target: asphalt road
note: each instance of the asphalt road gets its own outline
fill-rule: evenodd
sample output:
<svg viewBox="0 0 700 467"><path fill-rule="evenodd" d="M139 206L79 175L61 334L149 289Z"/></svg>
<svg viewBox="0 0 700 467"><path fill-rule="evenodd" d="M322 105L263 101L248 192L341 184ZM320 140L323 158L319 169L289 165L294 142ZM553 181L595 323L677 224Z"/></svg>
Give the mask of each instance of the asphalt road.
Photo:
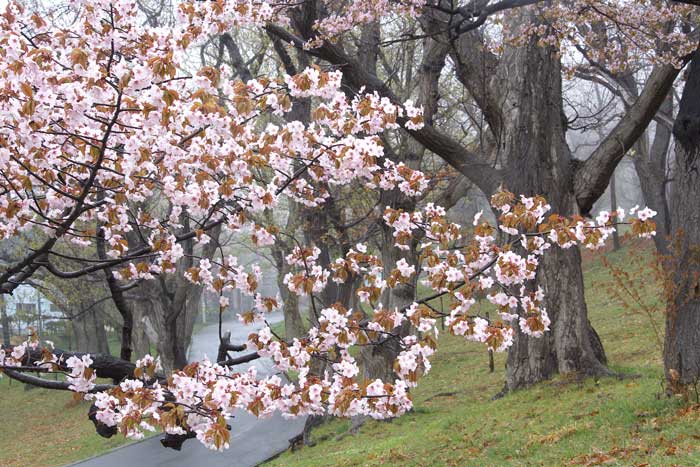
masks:
<svg viewBox="0 0 700 467"><path fill-rule="evenodd" d="M222 453L212 451L204 447L196 440L187 440L180 452L164 448L160 444L160 436L155 436L134 444L119 448L102 455L72 465L82 467L190 467L194 466L219 467L250 467L255 466L288 447L288 440L302 431L304 419L285 420L279 414L267 419L258 419L246 413L236 413L232 422L230 448ZM204 328L194 336L188 355L191 361L202 359L205 355L212 359L216 357L216 350L218 346L218 323ZM231 330L231 343L243 343L253 328L249 326L244 326L235 321L224 322L224 330ZM241 371L255 364L260 374L269 374L274 370L269 360L260 359L241 366ZM281 320L281 315L270 317L272 322Z"/></svg>

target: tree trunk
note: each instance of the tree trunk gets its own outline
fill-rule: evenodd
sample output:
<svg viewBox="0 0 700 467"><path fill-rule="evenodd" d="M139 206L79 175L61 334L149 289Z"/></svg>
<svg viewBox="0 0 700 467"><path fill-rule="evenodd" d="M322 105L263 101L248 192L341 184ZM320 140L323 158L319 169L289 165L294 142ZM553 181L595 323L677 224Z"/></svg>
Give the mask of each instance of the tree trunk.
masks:
<svg viewBox="0 0 700 467"><path fill-rule="evenodd" d="M677 384L685 385L697 382L700 377L700 283L698 279L700 275L700 212L697 208L700 204L700 177L697 156L679 146L676 157L679 164L675 179L672 213L673 233L678 232L671 264L675 295L667 306L664 357L666 375L673 388Z"/></svg>
<svg viewBox="0 0 700 467"><path fill-rule="evenodd" d="M392 382L396 379L393 364L401 350L398 340L392 338L388 338L376 345L366 346L361 349L363 376L370 381L377 379L387 382ZM382 234L382 262L384 266L384 277L388 277L398 261L404 259L418 271L419 264L415 241L408 250L400 250L394 246L393 230L380 219ZM414 274L407 284L399 283L392 287L385 290L382 299L382 306L388 310L402 310L407 308L416 300L417 274ZM390 206L395 209L403 209L408 212L415 211L416 201L408 198L394 189L382 200L387 202L381 205ZM411 327L409 323L405 322L401 329L397 331L398 336L403 337L409 334Z"/></svg>
<svg viewBox="0 0 700 467"><path fill-rule="evenodd" d="M176 369L180 369L187 365L187 351L188 343L181 331L178 320L176 319L166 323L166 332L163 340L159 341L159 354L164 354L164 360L168 360L169 371Z"/></svg>
<svg viewBox="0 0 700 467"><path fill-rule="evenodd" d="M173 282L181 282L170 275L153 280L145 282L138 288L141 296L136 305L144 322L142 326L146 327L145 316L152 325L156 335L155 344L159 356L164 369L167 372L184 367L187 363L186 353L190 338L186 333L189 328L185 322L188 318L194 319L198 310L195 301L181 300L175 301L171 291L175 289ZM196 288L193 284L179 283L177 287ZM211 354L215 354L214 347Z"/></svg>
<svg viewBox="0 0 700 467"><path fill-rule="evenodd" d="M104 324L104 320L101 314L101 307L97 306L87 312L81 313L74 316L67 311L66 314L70 319L70 323L75 340L75 348L78 352L95 353L109 355L108 339ZM87 307L81 306L82 310Z"/></svg>
<svg viewBox="0 0 700 467"><path fill-rule="evenodd" d="M277 267L277 283L283 305L283 313L285 329L285 339L290 340L296 338L301 338L305 332L305 328L299 307L299 298L296 294L291 293L283 281L285 276L289 271L289 266L284 259L284 253L280 249L281 255L281 260L277 261L277 256L273 253Z"/></svg>
<svg viewBox="0 0 700 467"><path fill-rule="evenodd" d="M414 239L408 250L399 250L394 244L393 230L380 218L378 220L382 234L381 252L384 269L384 277L388 277L391 271L396 268L396 263L403 259L417 271L406 284L400 283L386 290L381 298L383 307L389 310L402 310L407 308L415 301L420 271L420 263L417 251L419 239ZM423 107L425 122L431 123L436 112L439 95L439 78L450 48L444 43L428 38L423 41L423 57L415 79L418 91L418 104ZM372 380L378 378L391 383L396 377L393 364L401 350L397 339L385 339L381 344L362 348L362 362L365 378ZM392 152L389 147L389 157L396 163L404 163L412 169L420 169L426 148L412 139L406 139L398 150ZM381 192L380 205L411 212L415 211L417 206L417 198L405 196L399 189ZM458 201L459 195L466 191L452 186L454 194L453 198L440 200L442 204L447 210ZM398 332L399 337L407 336L411 331L410 323L406 322ZM407 51L408 60L416 60L415 48ZM403 78L407 86L412 86L413 77L408 75ZM375 55L379 44L375 43Z"/></svg>
<svg viewBox="0 0 700 467"><path fill-rule="evenodd" d="M221 225L207 232L212 239L196 253L193 240L188 240L182 243L185 255L177 264L177 272L170 274L162 274L152 280L145 281L137 287L134 307L138 311L134 314L139 315L143 331L148 335L150 323L154 332L154 336L148 336L149 341L155 344L165 372L181 368L187 365L187 352L191 339L203 292L203 286L191 283L184 275L185 271L194 265L194 257L212 259L219 244L219 236L221 232ZM183 231L189 231L189 217L182 214ZM218 347L218 343L212 343L211 355L214 359ZM129 241L135 243L139 240L134 238Z"/></svg>
<svg viewBox="0 0 700 467"><path fill-rule="evenodd" d="M3 329L2 333L3 345L7 347L11 345L10 339L11 335L10 321L7 312L6 308L6 304L4 296L0 296L0 323Z"/></svg>
<svg viewBox="0 0 700 467"><path fill-rule="evenodd" d="M153 331L150 318L148 312L147 307L143 307L138 304L134 304L133 308L133 319L131 337L132 335L133 357L136 359L140 359L145 355L151 353L151 344L156 342L157 338L152 339L151 336L153 337L157 337Z"/></svg>
<svg viewBox="0 0 700 467"><path fill-rule="evenodd" d="M133 325L134 321L133 316L133 309L127 301L122 290L118 280L114 277L112 268L108 267L103 271L108 288L114 304L122 319L121 339L120 358L127 361L131 361L133 348L132 339ZM98 232L96 244L96 248L99 259L103 261L107 260L104 230L101 224L98 224L97 229Z"/></svg>
<svg viewBox="0 0 700 467"><path fill-rule="evenodd" d="M657 212L655 219L657 226L657 234L654 238L655 245L658 252L666 256L669 252L669 237L671 233L671 216L668 195L668 182L669 178L667 161L671 137L671 130L661 123L657 123L653 141L650 148L645 137L640 138L635 147L637 153L633 159L636 172L640 181L640 185L646 206ZM673 101L670 94L660 108L660 112L671 118L673 110Z"/></svg>
<svg viewBox="0 0 700 467"><path fill-rule="evenodd" d="M654 170L648 162L644 161L636 157L634 159L635 169L639 179L645 206L650 208L658 213L654 220L657 224L657 234L654 238L655 247L658 252L664 255L669 254L669 237L671 233L671 215L667 195L666 178L667 178L665 169L662 171ZM666 153L658 157L663 157L664 164L666 159Z"/></svg>
<svg viewBox="0 0 700 467"><path fill-rule="evenodd" d="M82 328L82 323L76 319L71 320L72 333L75 340L74 344L73 349L79 352L84 352L87 346L86 347L85 341L86 339L84 331Z"/></svg>
<svg viewBox="0 0 700 467"><path fill-rule="evenodd" d="M285 329L285 339L290 340L296 338L301 338L305 333L305 328L300 311L299 302L299 296L289 291L288 287L284 283L284 278L290 271L290 267L285 259L287 255L291 253L293 247L288 240L279 239L272 247L272 254L277 272L277 285L281 299L283 303L283 313ZM285 230L288 236L294 236L296 230L298 225L300 206L291 200Z"/></svg>
<svg viewBox="0 0 700 467"><path fill-rule="evenodd" d="M700 151L700 54L695 52L680 103L678 115L673 128L673 133L676 138L676 171L671 213L672 225L671 233L679 235L674 243L673 259L671 263L675 292L667 307L664 355L665 372L672 392L682 392L687 385L697 383L700 377L700 212L697 208L700 204L700 165L698 158Z"/></svg>
<svg viewBox="0 0 700 467"><path fill-rule="evenodd" d="M572 156L565 140L564 114L562 104L561 70L559 58L554 48L539 46L534 38L522 47L508 46L503 59L503 87L501 108L508 109L499 139L500 148L508 162L505 177L505 187L514 193L529 196L539 194L546 197L554 212L564 215L578 214L578 209L571 181L574 169ZM605 359L599 339L592 329L587 317L580 253L576 247L565 250L553 247L542 258L535 284L545 291L545 304L551 320L551 332L542 338L532 338L517 330L507 361L506 388L510 390L527 386L550 377L556 373L606 374ZM514 28L537 19L533 14L524 9L512 18Z"/></svg>
<svg viewBox="0 0 700 467"><path fill-rule="evenodd" d="M109 355L110 353L108 342L108 338L105 326L103 314L104 310L104 306L97 306L92 313L93 317L96 352L102 354Z"/></svg>
<svg viewBox="0 0 700 467"><path fill-rule="evenodd" d="M341 214L333 196L330 196L326 201L322 208L301 208L301 214L304 220L302 228L306 243L317 247L320 251L317 261L318 265L325 269L330 269L331 258L344 257L351 245L346 231L341 228L343 224ZM317 326L318 324L316 313L320 313L320 307L329 307L337 303L347 308L349 305L354 285L349 281L339 284L330 280L318 296L311 300L312 306L309 316L312 325ZM331 187L326 187L329 191Z"/></svg>
<svg viewBox="0 0 700 467"><path fill-rule="evenodd" d="M349 241L346 230L342 228L343 223L341 214L332 194L321 208L307 208L300 206L300 216L303 220L302 227L307 245L318 247L320 251L317 262L323 269L330 269L331 257L345 256L349 248ZM310 299L309 319L312 326L318 327L321 309L339 304L347 309L351 301L353 290L353 284L350 280L340 285L330 280L318 296L312 295ZM311 445L311 429L321 423L326 417L321 415L311 415L306 420L302 435L304 444ZM315 376L322 375L326 370L328 363L321 359L313 359L308 373ZM331 187L325 187L330 191Z"/></svg>

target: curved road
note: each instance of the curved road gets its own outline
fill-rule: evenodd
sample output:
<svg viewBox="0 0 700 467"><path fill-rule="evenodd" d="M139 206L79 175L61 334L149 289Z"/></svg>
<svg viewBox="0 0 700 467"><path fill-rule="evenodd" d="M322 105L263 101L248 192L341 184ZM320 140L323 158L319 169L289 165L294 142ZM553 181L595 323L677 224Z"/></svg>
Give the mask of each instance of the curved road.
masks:
<svg viewBox="0 0 700 467"><path fill-rule="evenodd" d="M194 439L186 441L181 451L163 448L160 443L161 434L142 441L119 448L102 455L71 465L82 467L135 467L143 465L151 467L188 467L202 465L209 467L250 467L255 466L288 447L288 440L302 431L304 419L286 420L277 415L267 419L258 419L244 412L236 413L232 422L230 448L222 453L211 451ZM216 358L218 343L218 322L205 327L194 336L188 354L190 361L199 360L206 356ZM231 330L231 343L241 343L246 341L248 335L254 328L250 326L245 326L235 321L224 322L224 330ZM261 359L241 366L241 371L253 365L257 367L260 374L270 374L273 370L271 361ZM270 323L282 320L281 314L270 316Z"/></svg>

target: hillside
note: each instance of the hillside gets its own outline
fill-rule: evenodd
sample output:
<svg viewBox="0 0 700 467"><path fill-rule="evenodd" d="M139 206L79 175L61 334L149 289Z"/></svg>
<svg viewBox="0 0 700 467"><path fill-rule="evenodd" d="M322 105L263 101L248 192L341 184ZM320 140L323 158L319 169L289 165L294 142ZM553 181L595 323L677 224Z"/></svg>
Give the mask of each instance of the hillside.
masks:
<svg viewBox="0 0 700 467"><path fill-rule="evenodd" d="M30 467L59 466L87 458L128 442L124 437L118 436L108 439L100 437L95 431L93 424L88 420L87 415L90 404L86 402L76 402L71 392L57 391L36 388L26 391L24 385L5 377L0 380L0 407L2 428L0 432L0 467Z"/></svg>
<svg viewBox="0 0 700 467"><path fill-rule="evenodd" d="M416 408L413 413L391 422L368 422L357 435L348 434L349 420L336 420L314 430L315 446L286 453L268 464L274 466L306 467L327 466L549 466L700 466L700 408L657 396L663 391L660 352L652 323L646 315L625 310L606 290L613 282L598 254L586 256L586 287L591 320L600 334L613 369L625 375L623 379L583 380L559 378L496 401L489 400L502 388L504 355L496 355L496 372L489 374L487 353L483 347L443 334L432 372L414 392ZM106 441L98 436L86 416L87 403L74 403L71 394L37 389L26 391L22 385L4 378L0 382L0 407L4 429L0 433L0 458L2 467L45 466L61 465L96 454L125 442L120 435ZM649 247L636 243L608 256L613 264L629 272L642 271L640 264L650 258ZM639 292L643 303L660 306L658 286L650 283ZM663 316L658 311L653 317L657 329L663 329Z"/></svg>
<svg viewBox="0 0 700 467"><path fill-rule="evenodd" d="M661 396L663 377L659 347L652 323L647 315L625 309L605 291L612 281L609 271L601 264L600 255L588 255L586 262L586 287L590 318L602 338L612 369L626 376L620 379L594 379L561 378L510 394L499 400L490 400L503 386L504 355L496 355L496 372L489 374L487 354L483 347L449 336L442 337L432 372L414 392L415 412L391 422L368 422L357 435L348 434L349 420L335 420L314 431L316 445L283 454L268 465L292 467L383 465L396 466L585 466L600 465L623 466L700 466L700 408L684 406L678 401ZM619 252L607 254L612 263L631 272L638 270L640 262L630 259L630 252L640 261L650 258L649 247L636 243ZM640 292L643 303L659 305L657 285L648 284ZM653 316L654 325L663 330L663 315L660 311Z"/></svg>

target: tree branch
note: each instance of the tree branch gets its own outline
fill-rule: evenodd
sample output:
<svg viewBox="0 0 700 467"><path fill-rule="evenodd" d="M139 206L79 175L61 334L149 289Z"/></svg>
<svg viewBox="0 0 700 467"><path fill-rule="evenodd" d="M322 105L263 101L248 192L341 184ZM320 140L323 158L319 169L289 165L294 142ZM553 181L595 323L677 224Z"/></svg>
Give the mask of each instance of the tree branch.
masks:
<svg viewBox="0 0 700 467"><path fill-rule="evenodd" d="M406 130L415 140L442 158L486 193L491 194L497 188L500 177L499 171L494 168L449 136L441 132L429 124L425 124L420 130ZM361 66L358 61L348 55L337 45L326 41L319 47L307 50L309 54L325 61L335 66L342 71L345 82L356 92L363 87L368 92L376 92L398 105L402 104L390 88L378 78L370 73ZM271 33L300 49L304 50L305 40L276 25L269 25L265 28ZM398 119L401 124L406 123L406 118Z"/></svg>
<svg viewBox="0 0 700 467"><path fill-rule="evenodd" d="M14 370L8 369L7 368L2 371L9 377L23 383L42 388L53 390L62 390L71 391L69 382L65 381L57 381L49 380ZM111 384L99 384L88 392L92 393L107 391L115 386Z"/></svg>
<svg viewBox="0 0 700 467"><path fill-rule="evenodd" d="M621 159L643 133L665 99L680 71L671 65L659 65L654 67L639 97L613 129L593 152L589 159L582 163L574 176L574 190L579 207L582 213L588 213L597 199L604 193L610 178L615 168Z"/></svg>

